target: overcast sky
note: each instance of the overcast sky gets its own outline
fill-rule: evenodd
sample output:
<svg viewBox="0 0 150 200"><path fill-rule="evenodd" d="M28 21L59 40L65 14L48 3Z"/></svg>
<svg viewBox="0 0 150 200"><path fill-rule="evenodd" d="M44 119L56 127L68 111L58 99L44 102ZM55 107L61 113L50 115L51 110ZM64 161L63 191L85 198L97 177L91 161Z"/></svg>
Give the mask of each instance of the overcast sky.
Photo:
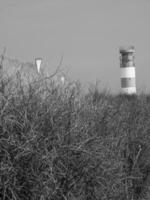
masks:
<svg viewBox="0 0 150 200"><path fill-rule="evenodd" d="M94 82L99 79L105 87L106 86L114 92L119 91L120 85L119 46L134 45L136 50L135 61L136 65L137 83L138 88L150 91L150 17L150 0L0 0L0 45L1 49L5 45L7 48L7 55L13 58L17 58L22 61L34 61L34 57L42 57L46 66L49 67L50 72L56 67L60 60L61 56L63 56L63 61L62 66L67 68L71 77L74 79L80 79L82 83L90 82Z"/></svg>

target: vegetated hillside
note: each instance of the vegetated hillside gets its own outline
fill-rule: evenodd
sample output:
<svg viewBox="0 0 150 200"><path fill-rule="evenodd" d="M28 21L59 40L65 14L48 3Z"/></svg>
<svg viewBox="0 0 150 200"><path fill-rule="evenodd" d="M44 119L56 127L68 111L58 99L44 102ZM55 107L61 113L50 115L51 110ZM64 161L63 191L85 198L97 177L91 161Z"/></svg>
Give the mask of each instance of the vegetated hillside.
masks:
<svg viewBox="0 0 150 200"><path fill-rule="evenodd" d="M55 82L47 79L23 87L19 79L15 88L12 81L8 80L2 80L0 108L0 199L7 200L98 200L149 199L150 195L149 186L150 188L150 123L150 97L143 94L136 96L112 95L104 91L99 92L97 87L91 87L86 95L83 91L80 83L69 83L63 86L55 84ZM10 89L5 90L5 86Z"/></svg>
<svg viewBox="0 0 150 200"><path fill-rule="evenodd" d="M3 76L6 78L11 77L13 77L13 80L17 78L17 76L20 76L23 83L25 84L30 83L38 79L40 75L41 76L42 76L44 72L43 71L43 65L42 68L40 71L40 73L39 74L35 63L31 62L22 62L16 59L8 58L9 57L4 57L4 59L2 63L3 67L2 65Z"/></svg>

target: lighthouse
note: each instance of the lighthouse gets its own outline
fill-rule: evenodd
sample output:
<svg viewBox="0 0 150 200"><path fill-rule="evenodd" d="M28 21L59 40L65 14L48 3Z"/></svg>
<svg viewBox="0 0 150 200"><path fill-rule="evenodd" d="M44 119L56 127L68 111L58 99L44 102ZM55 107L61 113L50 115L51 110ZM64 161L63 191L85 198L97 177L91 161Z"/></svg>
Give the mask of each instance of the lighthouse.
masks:
<svg viewBox="0 0 150 200"><path fill-rule="evenodd" d="M122 46L119 50L120 54L120 64L121 80L121 93L129 95L136 94L136 76L135 69L134 56L135 50L133 46L129 46L128 48L122 48Z"/></svg>

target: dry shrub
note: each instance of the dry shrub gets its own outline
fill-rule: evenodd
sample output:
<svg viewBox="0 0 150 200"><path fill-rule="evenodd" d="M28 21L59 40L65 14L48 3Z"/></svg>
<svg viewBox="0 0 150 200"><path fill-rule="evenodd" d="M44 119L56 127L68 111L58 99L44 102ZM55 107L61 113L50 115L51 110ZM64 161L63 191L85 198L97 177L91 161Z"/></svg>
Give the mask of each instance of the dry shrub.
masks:
<svg viewBox="0 0 150 200"><path fill-rule="evenodd" d="M101 91L96 87L84 94L79 83L68 82L67 84L62 86L57 84L51 79L36 80L35 82L24 85L18 75L16 82L10 79L6 79L2 81L0 105L0 198L4 200L58 200L68 199L73 200L78 199L82 200L133 199L149 199L149 184L150 161L149 157L150 131L150 104L149 97L145 95L134 96L112 95L105 90Z"/></svg>

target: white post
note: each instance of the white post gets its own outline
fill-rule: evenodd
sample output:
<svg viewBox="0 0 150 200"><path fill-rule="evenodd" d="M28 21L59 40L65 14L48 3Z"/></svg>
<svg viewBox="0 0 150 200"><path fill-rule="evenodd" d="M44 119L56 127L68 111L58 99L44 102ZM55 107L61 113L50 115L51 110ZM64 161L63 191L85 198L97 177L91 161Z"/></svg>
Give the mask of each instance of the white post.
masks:
<svg viewBox="0 0 150 200"><path fill-rule="evenodd" d="M38 73L40 73L40 69L42 61L42 59L41 58L37 58L36 57L35 62L37 69Z"/></svg>
<svg viewBox="0 0 150 200"><path fill-rule="evenodd" d="M61 80L62 85L64 85L65 81L65 77L63 76L62 75Z"/></svg>
<svg viewBox="0 0 150 200"><path fill-rule="evenodd" d="M136 78L135 69L134 58L134 54L135 52L134 47L130 46L132 47L126 48L120 48L120 63L121 79L121 93L129 95L136 94Z"/></svg>

